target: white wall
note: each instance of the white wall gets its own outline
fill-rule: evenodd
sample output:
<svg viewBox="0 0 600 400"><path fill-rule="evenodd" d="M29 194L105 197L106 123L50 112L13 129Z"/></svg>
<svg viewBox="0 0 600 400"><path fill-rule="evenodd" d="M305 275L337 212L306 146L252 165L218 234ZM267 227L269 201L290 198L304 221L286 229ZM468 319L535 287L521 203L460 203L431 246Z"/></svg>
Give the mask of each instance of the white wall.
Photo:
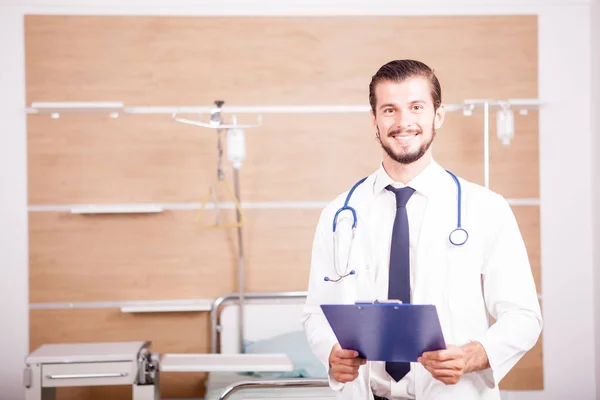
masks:
<svg viewBox="0 0 600 400"><path fill-rule="evenodd" d="M600 108L600 0L593 2L591 17L592 35L591 45L592 53L592 62L591 66L592 74L592 141L593 176L592 174L593 183L592 186L594 195L592 203L596 205L594 211L594 233L593 237L594 259L595 285L595 315L600 315L600 205L600 172L600 114L598 111ZM596 319L596 382L600 384L600 316Z"/></svg>
<svg viewBox="0 0 600 400"><path fill-rule="evenodd" d="M592 199L592 147L598 150L598 142L593 141L592 130L592 92L590 84L592 47L590 9L592 0L471 0L383 1L356 0L341 2L311 0L283 2L230 0L221 2L181 0L118 1L82 0L0 0L0 71L0 178L0 249L3 278L12 270L13 278L0 280L0 322L11 329L3 329L0 344L0 392L3 398L18 398L22 390L20 376L28 341L27 299L26 130L22 113L24 85L23 32L22 17L24 13L197 15L206 14L376 14L537 14L539 18L539 96L547 104L540 114L540 149L542 273L543 306L545 322L544 337L544 368L545 390L540 392L509 393L507 399L596 399L596 354L596 331L600 342L600 329L595 329L594 300L600 305L600 276L594 297ZM225 10L224 5L231 6L234 12ZM600 105L596 96L593 104Z"/></svg>
<svg viewBox="0 0 600 400"><path fill-rule="evenodd" d="M23 36L23 16L16 10L4 9L0 8L0 78L0 277L0 398L5 399L22 398L22 378L23 358L28 349L28 283L27 208L26 129L23 109L25 102L25 82Z"/></svg>
<svg viewBox="0 0 600 400"><path fill-rule="evenodd" d="M592 232L591 152L591 98L590 81L591 71L590 58L591 40L589 6L573 6L565 9L556 7L541 14L539 24L539 96L548 104L542 111L540 121L542 268L543 307L545 311L544 352L545 386L550 398L595 399L595 355Z"/></svg>

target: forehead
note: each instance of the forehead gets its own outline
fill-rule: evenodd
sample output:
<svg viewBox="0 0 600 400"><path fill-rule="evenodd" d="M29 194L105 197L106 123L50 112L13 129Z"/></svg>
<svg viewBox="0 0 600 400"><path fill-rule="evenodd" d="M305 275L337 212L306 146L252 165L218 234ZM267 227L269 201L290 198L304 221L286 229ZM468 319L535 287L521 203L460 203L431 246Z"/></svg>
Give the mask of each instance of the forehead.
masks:
<svg viewBox="0 0 600 400"><path fill-rule="evenodd" d="M404 103L416 101L423 101L428 103L432 103L431 88L428 80L423 77L412 77L400 82L385 80L378 83L375 89L377 101L377 104L392 103Z"/></svg>

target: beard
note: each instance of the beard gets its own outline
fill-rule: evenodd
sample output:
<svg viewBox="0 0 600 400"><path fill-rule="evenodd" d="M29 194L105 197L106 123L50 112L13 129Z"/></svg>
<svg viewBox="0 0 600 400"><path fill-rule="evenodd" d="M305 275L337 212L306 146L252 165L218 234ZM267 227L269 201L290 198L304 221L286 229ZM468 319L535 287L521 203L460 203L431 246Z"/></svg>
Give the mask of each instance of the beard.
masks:
<svg viewBox="0 0 600 400"><path fill-rule="evenodd" d="M421 158L427 151L430 147L436 135L436 132L434 124L432 124L432 134L430 139L424 143L414 152L400 154L395 152L389 145L381 140L379 128L377 126L377 138L384 151L387 153L390 158L402 164L410 164L415 162ZM422 130L418 128L416 129L395 129L387 133L390 136L403 133L416 134L422 134Z"/></svg>

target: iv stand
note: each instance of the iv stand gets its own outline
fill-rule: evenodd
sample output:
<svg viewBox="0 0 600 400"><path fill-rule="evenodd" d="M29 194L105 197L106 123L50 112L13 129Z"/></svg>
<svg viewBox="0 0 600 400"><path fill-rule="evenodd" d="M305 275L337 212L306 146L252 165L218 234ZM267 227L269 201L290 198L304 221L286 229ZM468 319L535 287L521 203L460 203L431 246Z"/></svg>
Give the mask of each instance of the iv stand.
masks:
<svg viewBox="0 0 600 400"><path fill-rule="evenodd" d="M243 239L242 222L244 220L240 206L236 208L237 233L238 251L238 274L239 308L238 318L240 351L243 352L244 336L244 304L245 298L244 294L245 272L245 265ZM238 128L255 128L261 126L261 120L260 116L257 125L240 125L234 120L234 124L225 124L221 112L224 101L219 100L214 102L217 108L212 110L209 123L181 118L178 118L175 113L172 118L176 121L197 126L216 129L218 135L219 145L221 140L221 133L223 129ZM233 171L234 177L234 193L236 201L241 205L240 194L240 189L239 166L234 165ZM219 161L221 158L221 151L219 154ZM220 169L219 174L223 174Z"/></svg>
<svg viewBox="0 0 600 400"><path fill-rule="evenodd" d="M239 304L238 318L239 340L240 350L243 354L244 348L244 291L245 275L244 271L245 265L244 261L243 236L242 227L240 223L242 219L240 210L236 208L237 235L238 249L238 282ZM219 100L215 102L217 110L211 114L211 123L217 124L218 127L224 122L221 115L221 111L224 101ZM234 167L233 171L234 187L234 192L237 200L241 205L239 177L239 169ZM217 132L219 136L219 140L221 140L221 128L217 128Z"/></svg>
<svg viewBox="0 0 600 400"><path fill-rule="evenodd" d="M245 266L244 259L244 252L243 241L242 226L237 226L238 250L238 276L239 298L239 329L240 351L244 353L244 328L244 314L243 310L244 306L244 289L245 275L244 270ZM234 190L236 198L241 202L240 198L239 175L239 171L236 167L234 170ZM236 209L236 218L239 225L241 218L241 214L239 209Z"/></svg>

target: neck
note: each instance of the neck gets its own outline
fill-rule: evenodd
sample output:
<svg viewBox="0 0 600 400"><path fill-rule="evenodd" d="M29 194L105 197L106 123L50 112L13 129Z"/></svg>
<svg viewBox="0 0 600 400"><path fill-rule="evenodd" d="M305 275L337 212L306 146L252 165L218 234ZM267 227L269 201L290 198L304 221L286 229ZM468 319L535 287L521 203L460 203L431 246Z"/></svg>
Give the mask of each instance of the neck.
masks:
<svg viewBox="0 0 600 400"><path fill-rule="evenodd" d="M422 172L430 163L432 159L430 151L428 151L418 160L410 164L403 164L396 161L391 158L384 152L383 166L388 175L396 182L400 182L406 184L409 182Z"/></svg>

